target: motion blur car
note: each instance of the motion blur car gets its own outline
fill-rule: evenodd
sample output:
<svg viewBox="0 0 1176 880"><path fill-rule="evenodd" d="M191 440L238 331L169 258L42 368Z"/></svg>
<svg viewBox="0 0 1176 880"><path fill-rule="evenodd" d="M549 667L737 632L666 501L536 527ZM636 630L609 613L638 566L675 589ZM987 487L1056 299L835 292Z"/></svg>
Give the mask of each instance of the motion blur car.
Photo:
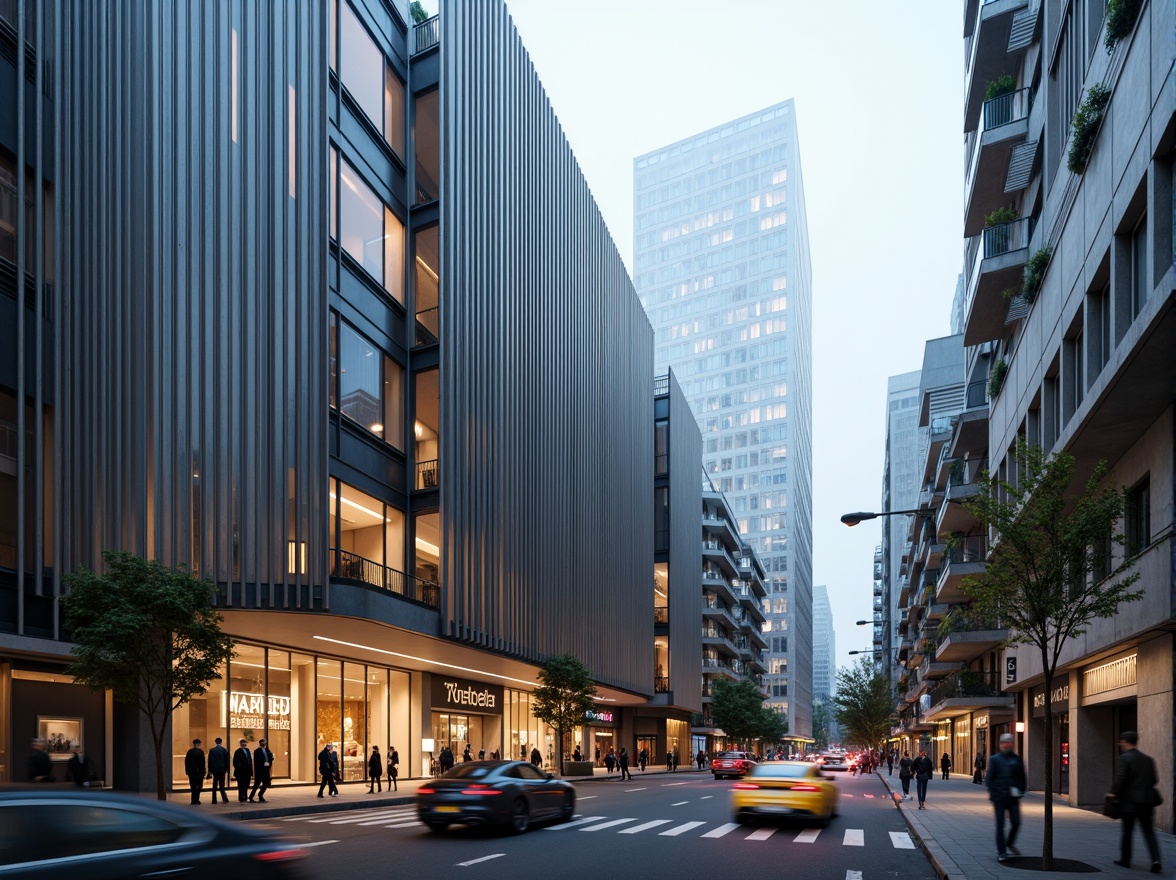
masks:
<svg viewBox="0 0 1176 880"><path fill-rule="evenodd" d="M131 877L166 876L215 877L219 880L286 880L305 877L301 860L306 851L274 835L242 825L206 816L198 810L138 797L72 787L42 786L32 789L0 789L0 878L15 877L43 880L120 880Z"/></svg>
<svg viewBox="0 0 1176 880"><path fill-rule="evenodd" d="M484 825L502 825L515 834L524 833L535 820L551 819L570 820L574 814L576 793L573 786L523 761L475 761L460 764L445 774L421 786L417 794L417 810L420 820L432 831L443 831L451 824Z"/></svg>
<svg viewBox="0 0 1176 880"><path fill-rule="evenodd" d="M778 818L815 819L823 825L838 814L839 790L832 776L821 773L819 764L797 761L780 761L759 764L751 768L744 778L735 784L732 791L732 805L735 821L741 824L749 824L763 818Z"/></svg>
<svg viewBox="0 0 1176 880"><path fill-rule="evenodd" d="M724 751L716 754L711 762L711 771L716 780L726 777L739 778L745 775L751 768L755 766L756 762L748 752Z"/></svg>
<svg viewBox="0 0 1176 880"><path fill-rule="evenodd" d="M846 770L850 768L849 760L843 755L830 753L819 756L816 763L823 768L829 770Z"/></svg>

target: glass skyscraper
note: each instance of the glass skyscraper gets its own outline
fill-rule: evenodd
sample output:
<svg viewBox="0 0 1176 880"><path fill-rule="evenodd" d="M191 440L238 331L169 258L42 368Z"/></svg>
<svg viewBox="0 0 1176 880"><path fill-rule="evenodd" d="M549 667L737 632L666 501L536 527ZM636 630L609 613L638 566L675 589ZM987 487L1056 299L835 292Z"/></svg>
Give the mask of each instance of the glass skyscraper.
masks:
<svg viewBox="0 0 1176 880"><path fill-rule="evenodd" d="M812 668L811 435L811 277L805 205L793 100L787 100L634 159L634 277L636 288L655 331L656 370L674 369L704 436L704 469L734 507L742 535L754 546L769 578L767 674L761 682L772 706L787 715L792 735L811 736Z"/></svg>

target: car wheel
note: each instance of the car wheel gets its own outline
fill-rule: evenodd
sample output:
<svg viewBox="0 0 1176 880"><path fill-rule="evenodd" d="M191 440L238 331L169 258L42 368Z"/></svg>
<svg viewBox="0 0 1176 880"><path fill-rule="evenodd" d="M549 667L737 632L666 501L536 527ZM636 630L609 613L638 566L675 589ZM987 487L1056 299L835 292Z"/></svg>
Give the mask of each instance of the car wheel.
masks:
<svg viewBox="0 0 1176 880"><path fill-rule="evenodd" d="M572 793L568 793L564 797L563 803L560 814L562 821L569 821L574 817L575 803L575 798Z"/></svg>
<svg viewBox="0 0 1176 880"><path fill-rule="evenodd" d="M531 820L529 810L526 802L524 798L519 798L513 803L510 821L510 829L513 834L522 834L529 828Z"/></svg>
<svg viewBox="0 0 1176 880"><path fill-rule="evenodd" d="M425 824L430 831L438 833L444 832L448 827L448 823L435 821L426 821Z"/></svg>
<svg viewBox="0 0 1176 880"><path fill-rule="evenodd" d="M745 826L750 826L755 824L753 818L748 814L741 813L735 816L735 820L737 824Z"/></svg>

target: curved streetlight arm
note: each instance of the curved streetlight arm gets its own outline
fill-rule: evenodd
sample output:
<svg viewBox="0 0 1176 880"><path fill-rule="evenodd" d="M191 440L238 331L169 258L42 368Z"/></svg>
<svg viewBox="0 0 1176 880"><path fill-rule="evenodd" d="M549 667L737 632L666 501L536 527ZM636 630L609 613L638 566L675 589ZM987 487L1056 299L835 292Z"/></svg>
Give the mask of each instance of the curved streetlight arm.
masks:
<svg viewBox="0 0 1176 880"><path fill-rule="evenodd" d="M839 519L847 526L852 527L863 521L885 516L906 515L916 515L930 517L935 515L934 511L923 509L904 510L875 512L866 512L862 511L843 514Z"/></svg>

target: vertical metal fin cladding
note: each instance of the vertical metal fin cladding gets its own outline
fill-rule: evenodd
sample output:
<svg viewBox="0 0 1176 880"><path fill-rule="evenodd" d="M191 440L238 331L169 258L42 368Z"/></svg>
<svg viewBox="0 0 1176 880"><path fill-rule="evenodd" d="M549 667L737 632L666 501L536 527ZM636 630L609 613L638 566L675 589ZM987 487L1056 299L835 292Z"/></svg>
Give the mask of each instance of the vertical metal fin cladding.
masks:
<svg viewBox="0 0 1176 880"><path fill-rule="evenodd" d="M652 566L653 336L619 255L503 3L444 2L440 11L442 150L445 160L441 204L443 289L441 362L442 456L451 477L440 485L444 539L442 573L446 596L442 612L452 633L482 633L510 645L525 645L534 660L571 648L603 681L646 692L652 656L647 619L631 612L637 597L647 595Z"/></svg>
<svg viewBox="0 0 1176 880"><path fill-rule="evenodd" d="M326 6L314 0L259 5L231 0L145 4L121 0L106 17L65 8L67 17L90 28L83 51L63 51L56 121L64 150L60 203L73 219L63 227L60 285L70 324L62 330L63 399L81 401L60 420L60 443L67 449L87 450L62 472L60 496L72 505L62 543L63 568L98 565L100 550L114 546L191 567L221 583L230 604L266 594L265 604L289 605L289 595L275 586L291 581L326 583L326 394L326 283L323 247L293 245L326 241ZM308 545L308 572L286 571L288 540ZM234 141L230 66L234 31L237 36L238 128ZM291 91L296 111L292 129L289 114ZM291 196L291 132L295 143Z"/></svg>
<svg viewBox="0 0 1176 880"><path fill-rule="evenodd" d="M700 474L703 450L703 440L691 407L671 370L669 385L669 498L670 502L669 619L669 685L675 705L701 711L702 644L696 634L702 617L700 516L702 512L702 488ZM652 656L648 668L652 677L654 668Z"/></svg>

